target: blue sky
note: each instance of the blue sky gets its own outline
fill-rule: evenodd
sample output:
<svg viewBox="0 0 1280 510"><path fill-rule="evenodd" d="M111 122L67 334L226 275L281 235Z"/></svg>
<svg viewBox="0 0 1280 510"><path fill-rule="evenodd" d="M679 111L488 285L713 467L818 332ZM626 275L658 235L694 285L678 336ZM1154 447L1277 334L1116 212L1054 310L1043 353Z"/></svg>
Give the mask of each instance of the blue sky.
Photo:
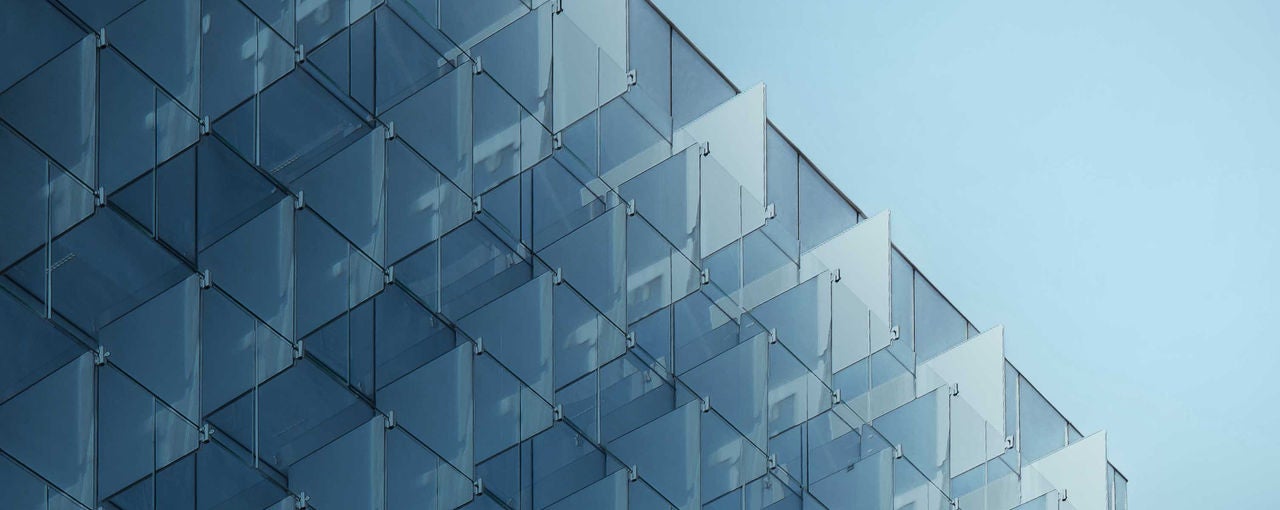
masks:
<svg viewBox="0 0 1280 510"><path fill-rule="evenodd" d="M740 87L767 83L769 117L865 212L892 210L895 242L981 330L1004 323L1010 359L1085 433L1107 429L1112 460L1129 476L1131 509L1269 508L1280 502L1280 385L1274 375L1280 371L1280 94L1280 3L1270 0L1078 0L1074 1L834 0L655 0L658 6Z"/></svg>

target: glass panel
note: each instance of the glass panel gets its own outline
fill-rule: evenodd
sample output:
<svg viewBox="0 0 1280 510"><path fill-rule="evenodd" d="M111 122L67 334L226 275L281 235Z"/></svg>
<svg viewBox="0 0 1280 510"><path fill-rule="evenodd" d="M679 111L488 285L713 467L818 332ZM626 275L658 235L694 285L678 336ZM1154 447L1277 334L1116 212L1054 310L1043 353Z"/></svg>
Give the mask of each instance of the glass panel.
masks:
<svg viewBox="0 0 1280 510"><path fill-rule="evenodd" d="M290 466L287 472L290 490L299 493L305 493L318 508L365 508L371 510L383 509L384 493L383 473L385 441L384 436L385 423L382 418L376 418L344 435Z"/></svg>
<svg viewBox="0 0 1280 510"><path fill-rule="evenodd" d="M623 436L611 441L606 445L625 463L636 466L646 479L664 496L680 508L690 508L697 504L700 478L697 474L699 462L699 405L695 402L683 406Z"/></svg>
<svg viewBox="0 0 1280 510"><path fill-rule="evenodd" d="M799 162L799 214L800 252L806 252L858 223L857 213L832 185L805 159L801 158Z"/></svg>
<svg viewBox="0 0 1280 510"><path fill-rule="evenodd" d="M734 96L736 91L692 46L686 39L675 31L671 32L671 89L673 124L676 129L681 127Z"/></svg>
<svg viewBox="0 0 1280 510"><path fill-rule="evenodd" d="M383 116L383 120L395 123L398 131L408 145L465 192L471 194L471 163L472 137L471 117L472 65L464 65L424 88L389 110Z"/></svg>
<svg viewBox="0 0 1280 510"><path fill-rule="evenodd" d="M95 492L94 460L91 452L95 451L94 402L94 371L91 354L84 354L56 371L21 393L0 405L0 448L85 505L92 505Z"/></svg>
<svg viewBox="0 0 1280 510"><path fill-rule="evenodd" d="M766 445L766 412L768 383L767 335L759 335L725 352L682 375L680 379L700 395L711 400L716 410L724 416L726 420L755 444L762 448ZM726 378L730 373L734 377Z"/></svg>
<svg viewBox="0 0 1280 510"><path fill-rule="evenodd" d="M1018 423L1020 428L1019 441L1022 465L1027 465L1066 445L1066 421L1040 393L1024 377L1018 377L1019 410Z"/></svg>
<svg viewBox="0 0 1280 510"><path fill-rule="evenodd" d="M287 338L293 338L293 314L294 308L292 283L295 269L293 243L294 236L293 201L285 198L272 208L202 252L200 258L214 276L219 285L261 319Z"/></svg>
<svg viewBox="0 0 1280 510"><path fill-rule="evenodd" d="M626 216L624 207L616 207L610 211L562 238L539 253L549 265L563 273L563 278L581 292L595 307L616 324L624 323L626 307Z"/></svg>
<svg viewBox="0 0 1280 510"><path fill-rule="evenodd" d="M634 200L636 210L642 215L672 244L691 260L701 260L698 247L699 233L699 207L700 187L699 156L696 150L687 150L673 156L620 186L619 193L625 199Z"/></svg>
<svg viewBox="0 0 1280 510"><path fill-rule="evenodd" d="M464 475L469 476L473 468L472 431L472 345L465 344L378 390L377 405L384 413L393 411L406 430L424 443Z"/></svg>
<svg viewBox="0 0 1280 510"><path fill-rule="evenodd" d="M784 345L809 369L826 381L830 381L831 367L831 313L832 309L830 277L824 274L813 278L776 297L752 310L751 314L766 327L776 331L777 338Z"/></svg>
<svg viewBox="0 0 1280 510"><path fill-rule="evenodd" d="M554 5L544 4L537 9L525 15L473 47L472 54L478 56L482 61L485 72L490 74L528 111L544 126L551 126L552 20Z"/></svg>
<svg viewBox="0 0 1280 510"><path fill-rule="evenodd" d="M94 184L96 173L94 164L96 112L95 104L96 80L95 36L85 36L77 43L25 77L0 94L0 114L7 122L55 159L59 164L86 183Z"/></svg>
<svg viewBox="0 0 1280 510"><path fill-rule="evenodd" d="M482 344L484 350L491 353L525 383L549 400L552 395L552 274L545 274L515 289L460 320L458 327Z"/></svg>
<svg viewBox="0 0 1280 510"><path fill-rule="evenodd" d="M474 116L472 194L481 194L521 171L521 117L523 110L499 85L486 75L481 75L473 80Z"/></svg>
<svg viewBox="0 0 1280 510"><path fill-rule="evenodd" d="M529 9L519 0L439 0L440 26L443 31L462 48L469 48L526 13Z"/></svg>
<svg viewBox="0 0 1280 510"><path fill-rule="evenodd" d="M200 48L200 2L195 0L174 0L166 2L147 1L130 10L106 27L110 37L110 44L118 49L191 111L199 111L199 71L198 67Z"/></svg>
<svg viewBox="0 0 1280 510"><path fill-rule="evenodd" d="M964 340L967 336L965 319L951 305L920 273L916 272L914 293L915 299L915 325L916 349L920 362L926 361Z"/></svg>
<svg viewBox="0 0 1280 510"><path fill-rule="evenodd" d="M671 117L671 28L658 12L647 2L634 2L630 3L629 18L629 63L636 72L637 84L628 97L637 92L646 96L646 100L631 101L640 113L666 138L670 139L672 126Z"/></svg>
<svg viewBox="0 0 1280 510"><path fill-rule="evenodd" d="M290 186L304 193L306 205L312 208L363 252L379 262L384 260L383 252L384 202L387 159L384 128L379 127L295 180Z"/></svg>
<svg viewBox="0 0 1280 510"><path fill-rule="evenodd" d="M705 503L745 484L752 479L765 474L767 468L765 454L740 434L715 412L702 412L700 430L701 438L700 445L701 501Z"/></svg>
<svg viewBox="0 0 1280 510"><path fill-rule="evenodd" d="M21 21L5 24L5 29L0 35L0 47L11 48L23 47L22 51L11 52L0 64L0 90L5 90L17 81L83 37L84 33L68 18L59 13L55 7L45 2L7 2L0 10L0 18ZM115 10L117 15L124 10L117 2L80 0L76 1L68 0L65 4L94 27L105 26L106 16L115 17L107 11Z"/></svg>
<svg viewBox="0 0 1280 510"><path fill-rule="evenodd" d="M873 510L888 510L893 508L893 457L891 451L885 450L876 455L851 464L848 469L841 470L824 479L814 482L809 491L813 496L829 508L853 508Z"/></svg>
<svg viewBox="0 0 1280 510"><path fill-rule="evenodd" d="M200 422L198 390L199 370L199 278L193 275L181 283L165 291L102 329L100 339L103 346L112 353L112 362L135 378L149 390L174 407L192 422Z"/></svg>

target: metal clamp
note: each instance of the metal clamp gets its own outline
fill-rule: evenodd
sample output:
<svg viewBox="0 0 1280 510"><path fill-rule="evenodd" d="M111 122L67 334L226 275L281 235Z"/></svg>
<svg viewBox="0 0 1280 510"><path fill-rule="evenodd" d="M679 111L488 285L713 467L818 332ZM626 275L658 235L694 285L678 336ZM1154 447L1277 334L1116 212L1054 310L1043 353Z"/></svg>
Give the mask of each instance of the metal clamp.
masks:
<svg viewBox="0 0 1280 510"><path fill-rule="evenodd" d="M93 362L95 366L101 366L105 365L107 359L111 354L110 352L105 350L105 347L100 345L94 352Z"/></svg>
<svg viewBox="0 0 1280 510"><path fill-rule="evenodd" d="M108 43L106 28L100 28L95 34L96 38L96 48L101 49L107 47Z"/></svg>

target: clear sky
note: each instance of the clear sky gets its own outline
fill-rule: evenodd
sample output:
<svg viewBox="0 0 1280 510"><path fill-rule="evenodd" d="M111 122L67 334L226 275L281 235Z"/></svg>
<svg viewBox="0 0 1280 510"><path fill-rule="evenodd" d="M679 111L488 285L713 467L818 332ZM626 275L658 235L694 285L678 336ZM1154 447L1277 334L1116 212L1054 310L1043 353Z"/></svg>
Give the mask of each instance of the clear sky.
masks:
<svg viewBox="0 0 1280 510"><path fill-rule="evenodd" d="M895 242L981 330L1004 323L1009 357L1084 434L1107 429L1111 459L1130 479L1131 509L1280 508L1280 334L1280 3L1273 0L877 0L654 0L738 87L767 83L769 117L867 214L892 209Z"/></svg>

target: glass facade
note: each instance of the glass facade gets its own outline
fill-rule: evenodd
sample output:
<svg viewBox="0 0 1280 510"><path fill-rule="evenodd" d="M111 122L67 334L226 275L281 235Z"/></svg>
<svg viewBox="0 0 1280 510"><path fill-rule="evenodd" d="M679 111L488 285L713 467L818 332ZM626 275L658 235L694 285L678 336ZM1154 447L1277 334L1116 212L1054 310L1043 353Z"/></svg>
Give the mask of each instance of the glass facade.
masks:
<svg viewBox="0 0 1280 510"><path fill-rule="evenodd" d="M20 509L651 509L1039 509L1124 510L1128 481L1107 461L1105 432L1084 436L1004 358L1003 328L979 332L891 243L888 212L868 217L855 207L765 117L765 87L736 88L646 0L0 0L0 376L0 507Z"/></svg>

